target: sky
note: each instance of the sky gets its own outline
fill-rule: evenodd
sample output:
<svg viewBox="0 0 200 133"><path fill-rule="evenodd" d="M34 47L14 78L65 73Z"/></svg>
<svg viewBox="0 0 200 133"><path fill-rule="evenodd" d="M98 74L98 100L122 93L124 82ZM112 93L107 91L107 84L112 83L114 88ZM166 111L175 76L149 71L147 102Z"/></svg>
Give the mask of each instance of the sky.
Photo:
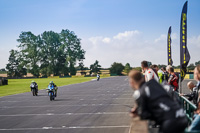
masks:
<svg viewBox="0 0 200 133"><path fill-rule="evenodd" d="M88 67L97 60L98 60L101 66L105 68L110 67L113 62L119 62L124 64L129 63L134 67L139 66L142 60L146 60L150 61L154 64L167 64L167 34L169 26L172 26L172 58L175 65L179 65L180 61L180 38L180 21L181 13L185 0L0 0L0 68L5 68L9 57L9 51L16 48L20 44L16 41L22 31L30 31L37 36L45 31L51 31L59 32L63 29L68 29L75 32L75 33L81 40L82 47L86 52L84 64ZM200 60L199 56L200 46L200 19L199 15L200 11L200 0L188 0L188 47L191 57L190 64Z"/></svg>

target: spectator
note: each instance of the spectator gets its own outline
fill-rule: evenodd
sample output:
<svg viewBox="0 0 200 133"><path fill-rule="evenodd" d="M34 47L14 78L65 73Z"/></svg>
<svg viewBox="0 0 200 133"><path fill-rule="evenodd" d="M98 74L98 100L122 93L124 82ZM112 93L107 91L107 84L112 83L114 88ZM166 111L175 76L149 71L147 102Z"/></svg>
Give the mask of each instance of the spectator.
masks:
<svg viewBox="0 0 200 133"><path fill-rule="evenodd" d="M196 105L198 105L197 108L198 109L194 112L194 114L195 112L194 119L191 124L189 128L188 127L188 131L191 131L189 132L194 131L200 131L200 102Z"/></svg>
<svg viewBox="0 0 200 133"><path fill-rule="evenodd" d="M159 69L157 65L153 64L155 65L151 65L150 67L156 74L158 77L158 73L157 73Z"/></svg>
<svg viewBox="0 0 200 133"><path fill-rule="evenodd" d="M138 107L134 107L131 111L130 116L133 117L140 116L141 119L148 119L153 120L158 124L160 125L160 132L165 133L182 133L187 126L187 119L185 115L184 111L177 102L172 100L168 94L160 84L153 79L145 83L145 80L143 76L139 71L133 70L129 73L129 83L131 87L135 90L133 95L136 101Z"/></svg>
<svg viewBox="0 0 200 133"><path fill-rule="evenodd" d="M156 74L152 69L148 67L148 65L147 61L142 61L141 64L142 72L144 73L145 77L145 81L150 81L148 80L155 79L157 82L158 80L158 78Z"/></svg>
<svg viewBox="0 0 200 133"><path fill-rule="evenodd" d="M168 71L169 77L170 75L169 70L171 70L169 69L173 67L170 65L169 64L166 68L167 73Z"/></svg>
<svg viewBox="0 0 200 133"><path fill-rule="evenodd" d="M161 70L162 70L164 74L163 75L163 79L166 81L168 81L169 75L169 73L167 72L165 67L162 67Z"/></svg>
<svg viewBox="0 0 200 133"><path fill-rule="evenodd" d="M200 100L200 65L197 65L194 70L194 78L197 82L197 85L196 85L198 93L198 103Z"/></svg>
<svg viewBox="0 0 200 133"><path fill-rule="evenodd" d="M169 85L170 85L175 89L173 90L178 92L178 78L174 72L174 68L172 67L170 67L168 71L170 75L170 76L168 80Z"/></svg>
<svg viewBox="0 0 200 133"><path fill-rule="evenodd" d="M196 85L199 91L200 89L200 65L197 65L194 70L194 78L197 82L197 85Z"/></svg>
<svg viewBox="0 0 200 133"><path fill-rule="evenodd" d="M163 83L164 80L165 82L164 77L164 72L160 69L157 71L159 79L159 83Z"/></svg>
<svg viewBox="0 0 200 133"><path fill-rule="evenodd" d="M193 101L194 104L197 104L198 94L197 89L195 85L192 81L189 81L187 84L188 89L192 92L188 94L179 94L182 96L188 97L188 100Z"/></svg>

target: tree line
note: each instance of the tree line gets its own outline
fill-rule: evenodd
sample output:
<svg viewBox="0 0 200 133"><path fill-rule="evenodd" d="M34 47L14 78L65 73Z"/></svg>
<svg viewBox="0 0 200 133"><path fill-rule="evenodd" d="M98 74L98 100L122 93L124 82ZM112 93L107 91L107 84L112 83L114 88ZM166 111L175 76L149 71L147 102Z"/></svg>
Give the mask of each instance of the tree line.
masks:
<svg viewBox="0 0 200 133"><path fill-rule="evenodd" d="M85 70L90 70L90 74L95 73L100 73L101 65L99 65L99 61L96 60L89 68L85 67L83 62L85 58L85 50L81 46L81 39L72 31L66 29L58 33L51 31L46 31L41 34L36 35L31 32L22 32L17 40L19 44L16 51L15 49L10 50L9 62L6 66L8 77L21 77L30 73L35 77L43 76L46 77L52 74L55 76L61 76L76 75L77 70L81 70L81 74L86 74ZM125 66L121 63L114 62L109 69L111 74L122 75L122 72L127 73L132 69L133 69L128 62ZM188 70L193 70L196 65L200 64L200 60L197 62L193 63L188 66ZM5 73L6 69L1 69L0 72ZM158 67L166 67L166 65L158 65ZM141 71L141 67L133 68ZM180 66L174 66L174 68L180 68ZM76 63L78 66L76 67Z"/></svg>
<svg viewBox="0 0 200 133"><path fill-rule="evenodd" d="M74 75L76 74L76 70L75 65L77 62L82 63L85 58L84 56L86 52L82 49L81 44L81 39L77 37L77 35L72 31L65 29L67 30L63 30L59 33L58 33L51 31L46 31L39 35L35 35L31 32L22 32L17 40L19 43L18 47L17 45L18 50L13 50L13 49L10 51L9 62L6 67L8 71L8 76L11 77L20 77L27 74L27 72L31 73L32 74L36 77L40 76L40 73L43 76L48 76L52 74L56 76L61 75L70 75L68 74Z"/></svg>

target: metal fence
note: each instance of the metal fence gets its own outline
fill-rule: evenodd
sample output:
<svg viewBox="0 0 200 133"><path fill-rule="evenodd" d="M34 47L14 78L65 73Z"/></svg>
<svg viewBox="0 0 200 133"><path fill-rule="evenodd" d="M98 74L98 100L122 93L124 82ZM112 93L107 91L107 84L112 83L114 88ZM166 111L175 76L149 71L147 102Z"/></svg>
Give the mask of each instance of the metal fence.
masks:
<svg viewBox="0 0 200 133"><path fill-rule="evenodd" d="M197 109L196 105L195 105L186 98L183 96L179 96L179 93L175 92L181 104L181 105L183 108L189 121L191 121L189 123L191 124L193 120L194 111ZM189 131L186 129L184 133L200 133L200 131Z"/></svg>

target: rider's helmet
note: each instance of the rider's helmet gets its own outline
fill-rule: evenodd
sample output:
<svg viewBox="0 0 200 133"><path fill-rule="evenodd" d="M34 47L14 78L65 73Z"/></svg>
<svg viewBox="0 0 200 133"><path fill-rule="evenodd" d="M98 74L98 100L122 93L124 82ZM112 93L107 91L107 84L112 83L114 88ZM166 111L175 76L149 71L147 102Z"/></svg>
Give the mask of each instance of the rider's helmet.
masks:
<svg viewBox="0 0 200 133"><path fill-rule="evenodd" d="M36 81L32 80L31 83L34 83Z"/></svg>
<svg viewBox="0 0 200 133"><path fill-rule="evenodd" d="M54 81L50 81L50 84L54 83L52 82Z"/></svg>

